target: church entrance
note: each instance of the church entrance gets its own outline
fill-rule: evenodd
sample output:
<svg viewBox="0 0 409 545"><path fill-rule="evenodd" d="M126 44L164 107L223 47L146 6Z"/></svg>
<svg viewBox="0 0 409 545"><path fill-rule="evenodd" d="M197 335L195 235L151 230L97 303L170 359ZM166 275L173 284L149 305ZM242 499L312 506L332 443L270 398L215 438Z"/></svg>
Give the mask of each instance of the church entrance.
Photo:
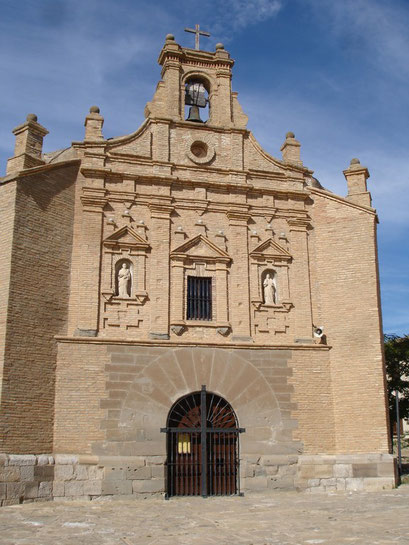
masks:
<svg viewBox="0 0 409 545"><path fill-rule="evenodd" d="M239 473L239 433L244 432L244 428L239 428L236 416L230 404L220 396L206 391L206 386L202 386L201 391L192 393L179 399L172 407L168 416L167 427L160 430L167 433L167 468L166 497L179 496L200 495L204 497L216 495L231 495L238 494L240 490Z"/></svg>

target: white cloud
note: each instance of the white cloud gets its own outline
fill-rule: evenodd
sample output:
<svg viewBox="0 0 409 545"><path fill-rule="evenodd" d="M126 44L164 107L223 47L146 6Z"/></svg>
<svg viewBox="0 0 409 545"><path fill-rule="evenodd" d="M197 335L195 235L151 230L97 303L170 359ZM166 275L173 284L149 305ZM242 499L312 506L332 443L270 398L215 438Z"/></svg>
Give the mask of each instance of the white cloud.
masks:
<svg viewBox="0 0 409 545"><path fill-rule="evenodd" d="M302 0L302 5L309 4L314 14L322 23L323 33L328 32L338 41L344 50L366 56L367 60L388 73L392 73L397 77L406 77L409 73L409 14L407 7L396 1L392 2L387 2L380 0L344 0L340 1L328 0Z"/></svg>
<svg viewBox="0 0 409 545"><path fill-rule="evenodd" d="M209 10L206 15L207 23L212 29L212 34L225 42L229 42L237 32L251 26L275 17L282 8L283 4L282 0L224 0L224 2L210 2Z"/></svg>
<svg viewBox="0 0 409 545"><path fill-rule="evenodd" d="M230 25L237 30L266 20L276 15L280 10L282 6L282 2L278 0L231 0L224 2L225 6L226 14L228 17Z"/></svg>

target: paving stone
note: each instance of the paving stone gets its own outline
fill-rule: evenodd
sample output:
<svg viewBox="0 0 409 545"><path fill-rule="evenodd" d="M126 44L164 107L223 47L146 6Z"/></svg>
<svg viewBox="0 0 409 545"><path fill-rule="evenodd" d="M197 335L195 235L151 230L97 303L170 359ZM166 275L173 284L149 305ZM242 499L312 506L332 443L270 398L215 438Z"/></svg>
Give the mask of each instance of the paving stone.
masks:
<svg viewBox="0 0 409 545"><path fill-rule="evenodd" d="M312 493L299 493L291 491L267 491L263 493L248 493L243 497L181 497L164 501L163 495L145 497L143 493L127 499L83 501L67 498L52 502L34 502L18 505L19 499L9 499L0 510L1 545L100 545L319 545L406 545L409 541L409 485L398 489L374 492L324 492L316 487Z"/></svg>

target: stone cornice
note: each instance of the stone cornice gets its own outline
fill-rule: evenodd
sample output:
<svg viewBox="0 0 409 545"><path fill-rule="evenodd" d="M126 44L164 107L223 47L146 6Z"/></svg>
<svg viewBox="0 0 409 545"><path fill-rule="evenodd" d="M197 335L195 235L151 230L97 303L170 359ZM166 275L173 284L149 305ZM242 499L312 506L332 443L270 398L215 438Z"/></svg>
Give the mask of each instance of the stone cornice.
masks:
<svg viewBox="0 0 409 545"><path fill-rule="evenodd" d="M163 197L161 198L157 196L148 202L148 206L150 210L152 219L153 218L170 220L171 215L174 210L174 206L172 204L172 199L168 197Z"/></svg>
<svg viewBox="0 0 409 545"><path fill-rule="evenodd" d="M338 202L356 209L367 213L376 217L377 219L377 212L375 208L369 207L363 205L359 205L350 201L343 197L334 194L324 190L318 188L308 187L307 191L313 194L316 194L324 198Z"/></svg>
<svg viewBox="0 0 409 545"><path fill-rule="evenodd" d="M262 192L277 191L291 192L295 194L309 196L304 188L300 189L283 189L275 188L271 189L264 186L255 186L251 181L252 179L263 180L268 183L276 181L282 183L287 181L301 184L303 180L296 178L291 178L284 173L279 171L273 172L249 170L240 170L229 168L223 168L211 166L206 166L206 171L224 178L218 181L205 181L202 179L195 180L190 176L188 180L183 179L176 174L169 176L145 173L141 174L136 173L128 173L108 167L101 169L101 173L106 172L114 176L121 176L130 179L151 181L157 179L169 180L183 184L200 185L207 187L215 186L240 187ZM153 161L148 158L134 158L131 162L135 164L141 164L145 166L169 166L174 174L175 171L203 174L203 167L199 166ZM235 182L231 180L231 176L237 176L244 177L247 181L244 183Z"/></svg>
<svg viewBox="0 0 409 545"><path fill-rule="evenodd" d="M154 346L158 347L175 346L182 346L199 347L203 346L230 350L233 348L237 349L268 350L284 350L289 349L291 350L328 351L333 347L328 345L295 343L279 344L269 344L265 343L261 344L251 343L236 343L225 341L221 344L209 341L203 342L194 341L170 340L155 339L154 341L144 340L133 340L103 337L84 337L62 336L54 336L57 342L75 344L113 345L136 346Z"/></svg>
<svg viewBox="0 0 409 545"><path fill-rule="evenodd" d="M237 203L215 203L208 200L203 200L190 199L185 197L181 199L170 197L165 197L169 202L172 209L192 210L197 211L202 214L208 212L212 212L228 214ZM289 219L305 218L305 211L295 209L272 207L270 209L264 206L250 205L245 205L249 216L268 217L270 222L270 217ZM153 199L157 198L157 194L139 194L131 192L113 191L107 191L107 197L108 201L121 203L126 202L149 207Z"/></svg>
<svg viewBox="0 0 409 545"><path fill-rule="evenodd" d="M85 211L94 212L98 212L102 213L105 206L108 202L108 198L106 196L108 190L96 188L91 188L83 187L83 193L80 198L83 205Z"/></svg>
<svg viewBox="0 0 409 545"><path fill-rule="evenodd" d="M171 62L177 63L177 66L184 65L189 65L218 68L224 68L230 70L234 64L234 60L230 58L229 54L223 50L223 56L222 58L218 52L211 52L187 48L182 48L180 45L173 41L169 42L167 40L159 55L158 62L161 66L170 61Z"/></svg>
<svg viewBox="0 0 409 545"><path fill-rule="evenodd" d="M87 165L85 166L81 166L80 171L83 176L87 178L105 178L106 176L107 175L111 175L115 176L115 174L112 174L110 169L107 167L95 166Z"/></svg>
<svg viewBox="0 0 409 545"><path fill-rule="evenodd" d="M230 225L238 225L242 226L243 225L247 226L248 221L251 217L250 210L250 205L238 205L231 207L229 207L226 213L227 217L229 220Z"/></svg>
<svg viewBox="0 0 409 545"><path fill-rule="evenodd" d="M370 176L370 175L367 167L361 166L356 166L354 165L343 171L343 173L346 179L349 175L363 175L367 180Z"/></svg>
<svg viewBox="0 0 409 545"><path fill-rule="evenodd" d="M48 163L38 166L18 171L1 178L0 179L0 185L10 182L17 179L21 177L25 177L43 173L52 170L54 170L68 166L72 166L76 164L80 164L81 160L79 159L72 159L68 160L55 163Z"/></svg>
<svg viewBox="0 0 409 545"><path fill-rule="evenodd" d="M304 216L305 217L296 217L288 218L287 221L291 231L296 230L302 231L306 231L307 229L312 227L311 223L311 219L307 216L308 217Z"/></svg>

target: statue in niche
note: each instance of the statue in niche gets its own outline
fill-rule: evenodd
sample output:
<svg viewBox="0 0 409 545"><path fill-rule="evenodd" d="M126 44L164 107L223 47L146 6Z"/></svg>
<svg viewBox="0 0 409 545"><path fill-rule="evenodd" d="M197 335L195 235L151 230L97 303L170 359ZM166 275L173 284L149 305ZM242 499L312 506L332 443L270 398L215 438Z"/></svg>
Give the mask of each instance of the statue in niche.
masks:
<svg viewBox="0 0 409 545"><path fill-rule="evenodd" d="M268 272L265 279L263 283L264 299L264 304L267 305L274 305L276 302L276 289L275 285L274 280Z"/></svg>
<svg viewBox="0 0 409 545"><path fill-rule="evenodd" d="M122 298L129 298L129 286L131 279L131 273L126 262L124 262L118 272L117 279L118 277L118 296Z"/></svg>

